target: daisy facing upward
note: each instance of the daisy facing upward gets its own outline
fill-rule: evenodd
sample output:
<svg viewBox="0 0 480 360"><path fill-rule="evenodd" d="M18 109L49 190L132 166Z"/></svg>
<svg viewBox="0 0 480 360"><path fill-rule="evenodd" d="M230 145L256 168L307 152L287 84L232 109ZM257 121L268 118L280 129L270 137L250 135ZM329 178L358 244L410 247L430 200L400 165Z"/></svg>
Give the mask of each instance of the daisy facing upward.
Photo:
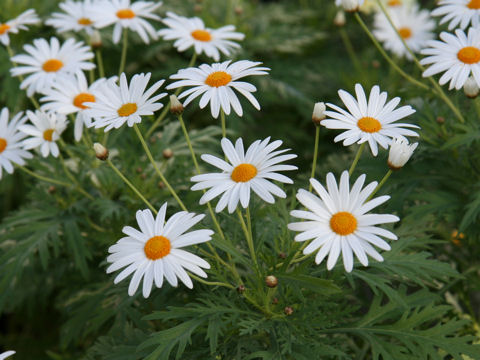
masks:
<svg viewBox="0 0 480 360"><path fill-rule="evenodd" d="M77 1L67 0L67 1L60 3L59 6L63 11L63 13L55 12L50 19L46 20L46 24L56 28L58 33L61 33L69 31L79 32L83 30L89 35L93 34L94 26L94 21L92 16L95 12L97 5L99 7L98 0L89 0Z"/></svg>

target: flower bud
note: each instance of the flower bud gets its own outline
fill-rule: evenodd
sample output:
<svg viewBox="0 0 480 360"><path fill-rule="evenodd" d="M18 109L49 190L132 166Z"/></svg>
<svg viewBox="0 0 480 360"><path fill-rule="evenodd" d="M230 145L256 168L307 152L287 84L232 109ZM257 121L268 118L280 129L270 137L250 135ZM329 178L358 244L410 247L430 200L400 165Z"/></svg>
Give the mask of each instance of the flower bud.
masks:
<svg viewBox="0 0 480 360"><path fill-rule="evenodd" d="M475 80L472 76L469 76L465 82L463 89L466 96L473 99L473 98L477 97L480 91L479 86L478 86L476 81Z"/></svg>
<svg viewBox="0 0 480 360"><path fill-rule="evenodd" d="M333 22L335 26L341 27L345 25L346 21L345 15L344 11L341 10L337 12L334 18Z"/></svg>
<svg viewBox="0 0 480 360"><path fill-rule="evenodd" d="M104 161L108 159L109 153L108 149L106 148L101 144L96 142L95 144L94 142L93 148L98 159Z"/></svg>
<svg viewBox="0 0 480 360"><path fill-rule="evenodd" d="M394 139L390 147L389 155L388 160L388 165L391 170L398 170L403 167L410 158L414 151L418 145L418 143L411 144L409 145L407 141L400 139Z"/></svg>
<svg viewBox="0 0 480 360"><path fill-rule="evenodd" d="M323 102L317 102L314 106L314 108L312 116L312 121L313 121L315 125L319 125L321 121L325 119L326 117L326 115L324 113L326 109L325 103Z"/></svg>
<svg viewBox="0 0 480 360"><path fill-rule="evenodd" d="M364 0L341 0L341 4L344 10L348 12L355 12L359 11L359 7L362 5L363 1Z"/></svg>
<svg viewBox="0 0 480 360"><path fill-rule="evenodd" d="M184 109L184 108L182 104L178 99L176 95L171 95L170 98L170 111L172 114L179 115L183 113Z"/></svg>
<svg viewBox="0 0 480 360"><path fill-rule="evenodd" d="M278 284L278 280L275 276L271 275L267 276L266 275L265 282L266 286L270 288L275 288Z"/></svg>
<svg viewBox="0 0 480 360"><path fill-rule="evenodd" d="M94 30L90 37L90 45L93 49L97 49L101 47L102 45L102 41L100 32L98 30Z"/></svg>
<svg viewBox="0 0 480 360"><path fill-rule="evenodd" d="M288 306L284 308L284 313L288 316L292 315L294 311L292 307Z"/></svg>
<svg viewBox="0 0 480 360"><path fill-rule="evenodd" d="M163 150L162 154L165 159L169 159L173 157L174 153L173 152L170 148L166 148L168 149Z"/></svg>
<svg viewBox="0 0 480 360"><path fill-rule="evenodd" d="M244 293L246 289L244 285L242 284L237 287L237 292L240 294Z"/></svg>

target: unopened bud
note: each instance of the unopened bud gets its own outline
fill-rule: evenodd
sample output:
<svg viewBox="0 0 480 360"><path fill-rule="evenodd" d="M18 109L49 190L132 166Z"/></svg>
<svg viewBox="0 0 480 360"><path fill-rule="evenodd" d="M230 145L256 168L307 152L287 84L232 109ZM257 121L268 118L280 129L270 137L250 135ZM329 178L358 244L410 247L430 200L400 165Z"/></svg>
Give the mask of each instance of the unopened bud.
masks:
<svg viewBox="0 0 480 360"><path fill-rule="evenodd" d="M242 285L242 284L237 287L237 292L240 294L244 293L246 289L244 285Z"/></svg>
<svg viewBox="0 0 480 360"><path fill-rule="evenodd" d="M108 159L109 153L108 149L103 146L102 144L98 143L94 143L93 148L98 159L104 161Z"/></svg>
<svg viewBox="0 0 480 360"><path fill-rule="evenodd" d="M90 45L93 49L97 49L101 47L102 45L102 41L100 32L98 30L94 30L90 37Z"/></svg>
<svg viewBox="0 0 480 360"><path fill-rule="evenodd" d="M363 0L341 0L341 4L343 8L346 12L355 12L359 11L360 6L363 4Z"/></svg>
<svg viewBox="0 0 480 360"><path fill-rule="evenodd" d="M272 300L272 304L276 305L276 303L277 305L279 301L277 297L274 297Z"/></svg>
<svg viewBox="0 0 480 360"><path fill-rule="evenodd" d="M157 184L158 188L162 189L166 187L165 183L161 181L160 180Z"/></svg>
<svg viewBox="0 0 480 360"><path fill-rule="evenodd" d="M170 98L170 111L172 114L179 115L183 113L184 109L184 108L182 104L178 99L176 95L171 95Z"/></svg>
<svg viewBox="0 0 480 360"><path fill-rule="evenodd" d="M477 97L480 91L478 84L472 76L469 76L465 82L463 89L466 96L473 99L473 98Z"/></svg>
<svg viewBox="0 0 480 360"><path fill-rule="evenodd" d="M284 259L286 258L286 253L282 252L281 252L278 254L279 258Z"/></svg>
<svg viewBox="0 0 480 360"><path fill-rule="evenodd" d="M266 275L265 282L266 286L270 288L275 288L278 284L278 280L275 276L271 275L267 276Z"/></svg>
<svg viewBox="0 0 480 360"><path fill-rule="evenodd" d="M344 11L341 10L337 12L334 18L333 22L335 26L341 27L345 25L346 21L345 15Z"/></svg>
<svg viewBox="0 0 480 360"><path fill-rule="evenodd" d="M57 190L55 186L51 185L52 186L49 186L47 190L49 194L54 194L56 191Z"/></svg>
<svg viewBox="0 0 480 360"><path fill-rule="evenodd" d="M244 11L243 12L243 7L239 6L236 6L234 9L235 14L238 16L242 15Z"/></svg>
<svg viewBox="0 0 480 360"><path fill-rule="evenodd" d="M323 120L327 117L326 116L324 113L326 109L325 103L323 102L317 102L314 106L314 108L312 116L312 120L314 123L314 124L318 126L322 120Z"/></svg>
<svg viewBox="0 0 480 360"><path fill-rule="evenodd" d="M288 306L286 308L285 306L284 313L288 316L292 315L294 311L292 307Z"/></svg>
<svg viewBox="0 0 480 360"><path fill-rule="evenodd" d="M445 122L445 118L441 116L439 116L436 118L436 122L439 124L444 124Z"/></svg>
<svg viewBox="0 0 480 360"><path fill-rule="evenodd" d="M170 148L166 148L168 149L163 150L162 154L165 159L169 159L173 157L174 153L173 152Z"/></svg>
<svg viewBox="0 0 480 360"><path fill-rule="evenodd" d="M398 170L403 167L410 158L414 151L418 145L418 143L416 143L409 145L407 141L400 139L394 139L390 147L389 155L388 160L388 165L391 170Z"/></svg>

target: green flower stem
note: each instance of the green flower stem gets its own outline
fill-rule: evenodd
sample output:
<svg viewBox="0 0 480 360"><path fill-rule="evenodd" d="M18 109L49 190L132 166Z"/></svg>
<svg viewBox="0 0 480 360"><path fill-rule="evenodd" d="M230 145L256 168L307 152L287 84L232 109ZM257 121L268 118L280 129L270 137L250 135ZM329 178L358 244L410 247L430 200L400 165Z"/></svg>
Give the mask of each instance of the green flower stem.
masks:
<svg viewBox="0 0 480 360"><path fill-rule="evenodd" d="M184 211L188 211L187 209L175 191L166 179L158 167L152 155L146 142L142 135L140 130L137 125L138 124L134 124L134 129L143 147L148 158L161 180L166 186L172 195Z"/></svg>
<svg viewBox="0 0 480 360"><path fill-rule="evenodd" d="M314 153L312 165L312 169L310 178L314 178L315 176L317 161L318 153L319 137L320 131L320 127L319 125L315 125L316 127L315 138ZM313 191L312 190L312 186L310 182L309 184L309 192Z"/></svg>
<svg viewBox="0 0 480 360"><path fill-rule="evenodd" d="M94 197L84 190L80 184L74 176L69 171L62 154L59 151L59 158L61 162L64 171L67 176L72 182L76 187L77 191L78 191L86 197L94 202L95 198Z"/></svg>
<svg viewBox="0 0 480 360"><path fill-rule="evenodd" d="M128 44L128 29L126 28L124 28L123 33L123 45L122 50L121 57L118 74L119 78L123 72L125 67L126 59Z"/></svg>
<svg viewBox="0 0 480 360"><path fill-rule="evenodd" d="M351 166L349 170L349 175L351 176L356 167L357 164L360 158L366 144L366 142L363 142L358 149L355 157Z"/></svg>
<svg viewBox="0 0 480 360"><path fill-rule="evenodd" d="M123 174L111 161L112 160L108 159L106 161L107 163L114 171L125 183L125 184L129 186L132 191L150 208L156 216L158 212L155 208L141 193Z"/></svg>
<svg viewBox="0 0 480 360"><path fill-rule="evenodd" d="M387 19L393 30L394 30L406 49L408 51L417 67L423 72L426 70L420 62L414 53L407 44L404 38L399 34L398 30L395 26L388 12L382 2L378 0L376 0L377 3L381 9L381 10ZM450 108L461 122L464 123L465 121L464 117L455 105L451 101L445 93L441 87L434 78L430 76L428 79L434 87L436 93Z"/></svg>
<svg viewBox="0 0 480 360"><path fill-rule="evenodd" d="M251 228L250 226L250 231L246 224L242 214L239 208L237 206L237 214L239 218L240 222L246 238L250 253L252 259L254 263L256 269L258 270L258 263L256 257L255 249L254 248L253 239L251 235ZM250 224L250 220L248 208L247 206L247 214L248 220L247 220Z"/></svg>
<svg viewBox="0 0 480 360"><path fill-rule="evenodd" d="M373 197L380 189L385 183L391 175L394 172L390 169L389 169L380 182L375 188L366 201L368 201L372 199Z"/></svg>
<svg viewBox="0 0 480 360"><path fill-rule="evenodd" d="M362 28L367 34L377 49L389 64L402 76L407 80L416 85L426 90L430 90L429 86L428 86L412 77L403 71L388 55L384 50L370 31L357 12L354 15L356 19Z"/></svg>
<svg viewBox="0 0 480 360"><path fill-rule="evenodd" d="M211 286L219 286L226 287L231 289L235 289L235 287L233 285L221 282L211 282L204 280L204 279L190 273L190 277L201 283Z"/></svg>
<svg viewBox="0 0 480 360"><path fill-rule="evenodd" d="M343 27L339 28L339 33L341 37L344 44L346 50L352 62L357 73L362 76L363 79L364 75L364 72L350 40L347 33Z"/></svg>
<svg viewBox="0 0 480 360"><path fill-rule="evenodd" d="M226 127L225 114L223 110L224 109L220 109L221 122L222 132L222 138L226 138Z"/></svg>
<svg viewBox="0 0 480 360"><path fill-rule="evenodd" d="M38 174L21 165L17 165L17 167L21 169L24 172L31 176L43 181L58 185L67 187L71 187L71 184L64 182Z"/></svg>
<svg viewBox="0 0 480 360"><path fill-rule="evenodd" d="M100 49L98 49L95 51L98 68L99 74L100 79L105 77L105 74L103 60L102 54Z"/></svg>

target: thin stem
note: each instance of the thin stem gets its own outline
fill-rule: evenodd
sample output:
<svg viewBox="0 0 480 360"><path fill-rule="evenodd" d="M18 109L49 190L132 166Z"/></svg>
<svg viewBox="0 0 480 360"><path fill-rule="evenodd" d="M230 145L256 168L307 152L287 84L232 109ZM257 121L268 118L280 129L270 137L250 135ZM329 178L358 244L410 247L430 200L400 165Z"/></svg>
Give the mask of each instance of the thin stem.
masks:
<svg viewBox="0 0 480 360"><path fill-rule="evenodd" d="M119 78L123 72L125 67L126 59L128 44L128 29L126 28L124 28L123 33L123 46L122 48L121 59L118 74Z"/></svg>
<svg viewBox="0 0 480 360"><path fill-rule="evenodd" d="M71 184L54 179L41 175L37 174L34 172L23 166L19 165L16 166L21 169L23 171L31 176L43 181L58 185L67 187L71 187Z"/></svg>
<svg viewBox="0 0 480 360"><path fill-rule="evenodd" d="M97 63L98 67L99 75L100 78L104 78L105 76L103 60L101 50L99 49L97 49L95 53L96 55Z"/></svg>
<svg viewBox="0 0 480 360"><path fill-rule="evenodd" d="M352 44L348 35L344 28L340 28L339 31L341 37L344 44L346 50L352 62L357 73L363 77L364 77L364 72L356 54Z"/></svg>
<svg viewBox="0 0 480 360"><path fill-rule="evenodd" d="M222 138L226 138L226 127L225 114L222 108L220 111L221 120L222 134Z"/></svg>
<svg viewBox="0 0 480 360"><path fill-rule="evenodd" d="M246 224L242 214L239 208L237 208L237 214L239 218L240 222L246 238L250 253L252 259L255 265L255 268L258 269L258 265L257 261L252 237L251 236L251 230L250 228L250 232Z"/></svg>
<svg viewBox="0 0 480 360"><path fill-rule="evenodd" d="M314 178L316 169L318 153L319 138L320 130L320 126L316 125L315 124L316 128L315 136L314 153L312 165L312 169L310 178ZM309 184L309 192L313 191L312 190L312 186L313 185Z"/></svg>
<svg viewBox="0 0 480 360"><path fill-rule="evenodd" d="M134 129L143 147L148 158L161 180L166 186L172 195L184 211L188 211L187 209L172 187L166 179L158 167L152 155L146 142L141 133L139 128L138 128L137 124L134 124Z"/></svg>
<svg viewBox="0 0 480 360"><path fill-rule="evenodd" d="M402 76L407 80L416 85L424 89L428 90L430 89L428 86L412 77L403 71L388 55L384 50L370 31L357 12L354 15L356 19L362 28L367 34L377 49L381 54L394 69Z"/></svg>
<svg viewBox="0 0 480 360"><path fill-rule="evenodd" d="M380 189L385 183L388 179L392 173L393 172L390 168L387 173L384 176L380 182L375 188L368 198L367 201L373 198L373 197Z"/></svg>
<svg viewBox="0 0 480 360"><path fill-rule="evenodd" d="M95 198L84 190L80 184L73 175L69 171L62 154L59 151L59 158L61 162L64 171L67 176L72 182L76 187L77 191L78 191L88 198L94 202Z"/></svg>
<svg viewBox="0 0 480 360"><path fill-rule="evenodd" d="M360 158L366 144L366 142L363 142L358 149L355 157L351 166L349 170L349 175L351 176L356 167L357 164Z"/></svg>
<svg viewBox="0 0 480 360"><path fill-rule="evenodd" d="M203 279L197 276L190 273L189 276L197 281L210 286L219 286L226 287L231 289L235 289L235 287L233 285L221 282L210 282Z"/></svg>
<svg viewBox="0 0 480 360"><path fill-rule="evenodd" d="M107 163L114 171L130 188L152 211L155 215L157 214L157 210L155 208L141 193L122 173L111 161L112 160L108 159L106 161Z"/></svg>

